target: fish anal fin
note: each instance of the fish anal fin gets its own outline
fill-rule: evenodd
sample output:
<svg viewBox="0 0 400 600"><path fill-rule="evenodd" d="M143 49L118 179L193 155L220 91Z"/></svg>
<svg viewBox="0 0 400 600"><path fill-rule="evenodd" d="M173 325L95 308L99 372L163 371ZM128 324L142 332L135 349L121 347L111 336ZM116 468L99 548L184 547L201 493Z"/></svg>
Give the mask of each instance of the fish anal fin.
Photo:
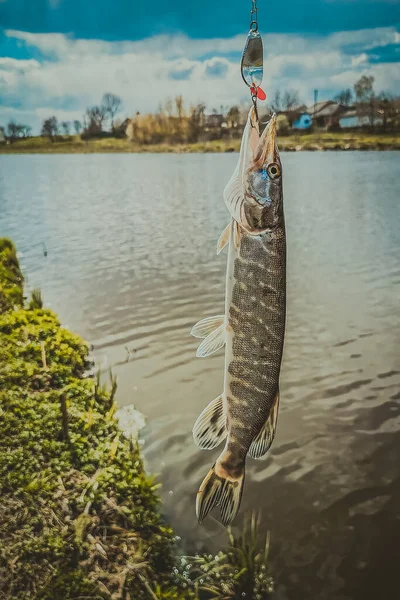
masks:
<svg viewBox="0 0 400 600"><path fill-rule="evenodd" d="M279 391L276 395L274 402L272 406L267 420L265 424L250 446L248 453L251 457L256 459L265 455L269 449L275 437L279 405Z"/></svg>
<svg viewBox="0 0 400 600"><path fill-rule="evenodd" d="M216 315L218 316L207 317L201 320L194 325L190 333L193 337L202 338L206 337L225 322L225 315Z"/></svg>
<svg viewBox="0 0 400 600"><path fill-rule="evenodd" d="M197 446L202 449L212 449L219 445L227 435L226 424L226 418L223 407L223 396L220 395L209 403L199 416L193 428L193 434L194 440Z"/></svg>
<svg viewBox="0 0 400 600"><path fill-rule="evenodd" d="M232 223L233 222L230 222L220 235L217 245L217 254L221 254L220 253L229 242L230 234Z"/></svg>
<svg viewBox="0 0 400 600"><path fill-rule="evenodd" d="M216 352L224 346L226 339L226 330L225 323L223 323L213 331L202 341L197 350L196 356L202 358L209 356Z"/></svg>

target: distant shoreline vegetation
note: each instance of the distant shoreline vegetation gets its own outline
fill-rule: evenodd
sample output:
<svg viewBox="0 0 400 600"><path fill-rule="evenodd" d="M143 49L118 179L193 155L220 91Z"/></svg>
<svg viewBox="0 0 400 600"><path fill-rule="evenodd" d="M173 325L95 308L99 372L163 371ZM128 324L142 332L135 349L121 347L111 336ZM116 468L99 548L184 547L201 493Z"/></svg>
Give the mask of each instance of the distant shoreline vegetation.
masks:
<svg viewBox="0 0 400 600"><path fill-rule="evenodd" d="M119 139L111 137L83 140L78 136L70 136L57 139L52 143L41 137L28 138L11 145L0 145L0 154L75 154L98 153L221 153L238 152L240 147L240 139L226 140L215 140L193 143L176 143L140 144L124 139ZM358 150L362 151L381 150L400 150L400 133L385 134L362 132L324 133L302 134L279 137L279 146L282 151L343 151Z"/></svg>
<svg viewBox="0 0 400 600"><path fill-rule="evenodd" d="M105 93L99 105L87 108L82 120L59 122L55 116L51 116L43 121L40 136L31 136L32 128L11 120L6 127L0 127L0 153L74 153L97 152L238 152L242 132L247 118L248 106L221 107L207 114L205 103L186 107L181 95L163 104L156 113L142 114L136 112L132 117L121 120L117 117L123 106L122 99L111 93ZM377 94L374 89L374 77L362 76L355 84L353 89L342 90L334 99L318 102L318 90L315 90L314 102L310 105L302 104L296 90L277 91L267 106L260 104L260 121L264 125L273 111L278 115L278 130L280 149L289 151L312 150L400 150L400 99L385 93Z"/></svg>

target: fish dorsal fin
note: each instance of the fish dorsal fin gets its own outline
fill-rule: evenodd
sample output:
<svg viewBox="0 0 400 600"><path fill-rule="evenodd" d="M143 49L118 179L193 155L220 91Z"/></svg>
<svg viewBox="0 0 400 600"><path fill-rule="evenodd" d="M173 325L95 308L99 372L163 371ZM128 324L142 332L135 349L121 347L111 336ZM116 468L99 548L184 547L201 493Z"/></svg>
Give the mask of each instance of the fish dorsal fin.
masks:
<svg viewBox="0 0 400 600"><path fill-rule="evenodd" d="M193 435L195 443L202 449L212 449L219 445L227 435L226 424L226 417L223 408L223 396L220 395L209 403L197 419L193 428Z"/></svg>
<svg viewBox="0 0 400 600"><path fill-rule="evenodd" d="M248 454L253 458L257 459L265 455L269 449L274 439L275 435L277 422L279 403L279 391L276 395L275 399L266 422L261 430L250 446Z"/></svg>
<svg viewBox="0 0 400 600"><path fill-rule="evenodd" d="M231 228L232 226L232 220L223 231L220 236L217 245L217 254L221 254L220 253L229 242Z"/></svg>
<svg viewBox="0 0 400 600"><path fill-rule="evenodd" d="M190 333L193 337L200 338L205 338L212 332L223 324L225 319L225 315L218 315L205 318L196 323L193 327Z"/></svg>
<svg viewBox="0 0 400 600"><path fill-rule="evenodd" d="M226 331L225 324L224 322L218 327L213 331L202 341L197 350L196 356L202 358L209 356L217 351L224 346L226 339Z"/></svg>

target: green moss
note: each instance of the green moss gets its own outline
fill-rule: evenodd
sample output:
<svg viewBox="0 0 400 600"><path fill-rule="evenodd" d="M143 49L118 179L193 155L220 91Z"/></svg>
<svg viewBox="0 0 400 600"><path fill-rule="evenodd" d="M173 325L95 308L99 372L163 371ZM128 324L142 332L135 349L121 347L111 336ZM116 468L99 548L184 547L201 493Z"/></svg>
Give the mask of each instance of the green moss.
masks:
<svg viewBox="0 0 400 600"><path fill-rule="evenodd" d="M8 240L0 240L0 279L3 291L0 323L0 593L17 600L34 598L121 597L127 589L135 598L148 597L145 582L155 582L162 587L168 585L175 557L173 532L162 520L153 482L145 473L137 446L122 435L114 416L115 408L105 388L97 394L94 379L84 376L91 367L87 343L61 326L54 312L31 305L29 311L23 308L22 278L13 244ZM63 420L63 405L67 410L66 429Z"/></svg>
<svg viewBox="0 0 400 600"><path fill-rule="evenodd" d="M7 311L15 305L22 305L23 299L23 287L22 289L23 279L22 274L20 270L15 247L11 240L7 238L0 238L0 313Z"/></svg>
<svg viewBox="0 0 400 600"><path fill-rule="evenodd" d="M259 597L253 593L267 561L256 554L254 541L237 546L232 538L231 548L217 557L197 557L187 571L187 561L178 557L174 532L163 521L153 479L145 473L137 444L123 435L114 416L116 381L111 375L110 392L87 374L92 368L87 343L63 327L53 312L42 308L37 299L27 309L23 308L22 279L14 246L10 240L0 239L0 279L5 299L0 318L0 597L16 600L139 599L194 600L201 598L236 598L245 593L249 599ZM227 588L227 581L235 568L241 573Z"/></svg>

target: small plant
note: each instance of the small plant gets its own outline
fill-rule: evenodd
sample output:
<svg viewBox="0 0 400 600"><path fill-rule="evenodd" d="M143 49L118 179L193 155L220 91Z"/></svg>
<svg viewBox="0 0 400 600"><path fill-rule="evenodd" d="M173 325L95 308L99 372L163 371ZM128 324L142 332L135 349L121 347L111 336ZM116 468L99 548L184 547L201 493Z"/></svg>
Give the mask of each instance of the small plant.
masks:
<svg viewBox="0 0 400 600"><path fill-rule="evenodd" d="M31 310L38 309L42 309L43 307L43 302L41 292L41 290L37 288L32 290L31 299L30 303L29 304L29 309Z"/></svg>
<svg viewBox="0 0 400 600"><path fill-rule="evenodd" d="M225 551L221 551L215 556L205 554L200 556L190 557L182 557L174 570L175 583L181 586L185 586L198 598L212 600L232 600L238 598L243 598L249 600L267 600L273 592L273 581L268 568L269 533L262 548L259 543L260 518L256 519L254 512L250 519L246 521L241 534L235 537L232 532L228 527L229 546Z"/></svg>

